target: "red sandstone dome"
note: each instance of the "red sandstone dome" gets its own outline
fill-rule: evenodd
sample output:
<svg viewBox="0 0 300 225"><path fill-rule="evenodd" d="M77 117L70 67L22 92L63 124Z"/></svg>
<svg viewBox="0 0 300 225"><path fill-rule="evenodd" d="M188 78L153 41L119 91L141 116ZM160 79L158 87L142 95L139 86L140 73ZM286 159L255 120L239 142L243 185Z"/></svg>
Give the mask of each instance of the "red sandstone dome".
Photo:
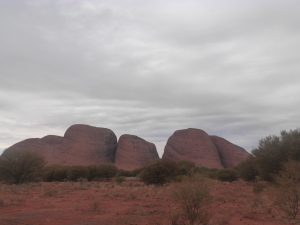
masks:
<svg viewBox="0 0 300 225"><path fill-rule="evenodd" d="M159 158L156 148L156 146L152 143L146 141L138 136L125 134L120 137L118 143L118 147L116 153L115 164L118 168L127 170L131 170L145 166L148 161L154 159Z"/></svg>
<svg viewBox="0 0 300 225"><path fill-rule="evenodd" d="M159 158L154 144L134 135L122 135L117 143L116 135L110 129L78 124L68 128L63 137L53 135L49 135L42 138L33 138L22 141L11 146L7 150L14 148L23 149L29 149L37 152L45 156L48 165L53 164L78 165L107 164L114 164L119 168L131 170L144 166L148 160ZM166 144L163 158L167 157L176 160L188 160L193 162L198 166L203 166L213 168L224 168L233 167L248 157L249 153L242 148L229 142L221 137L215 136L210 136L202 130L189 128L187 129L175 131Z"/></svg>
<svg viewBox="0 0 300 225"><path fill-rule="evenodd" d="M163 158L170 158L174 160L188 160L194 162L198 166L203 166L211 168L226 168L235 166L249 156L248 152L240 147L233 144L222 138L215 136L210 136L204 131L199 129L189 128L190 129L179 130L175 131L173 135L169 139L165 147Z"/></svg>
<svg viewBox="0 0 300 225"><path fill-rule="evenodd" d="M218 152L207 133L202 130L198 129L188 128L190 129L179 130L175 131L173 135L169 138L164 151L163 158L170 158L174 160L187 160L193 162L198 166L202 166L214 168L223 168Z"/></svg>
<svg viewBox="0 0 300 225"><path fill-rule="evenodd" d="M228 168L233 167L237 165L248 157L249 157L249 153L244 149L234 144L233 144L225 139L217 136L210 136L211 139L214 144L218 150L221 161L224 168Z"/></svg>
<svg viewBox="0 0 300 225"><path fill-rule="evenodd" d="M48 165L53 164L80 165L85 165L107 163L114 163L115 154L117 147L117 138L112 130L105 128L93 127L93 126L77 124L69 127L65 133L64 137L49 135L42 138L33 138L25 140L15 144L7 149L17 148L20 149L29 149L40 153L45 156Z"/></svg>

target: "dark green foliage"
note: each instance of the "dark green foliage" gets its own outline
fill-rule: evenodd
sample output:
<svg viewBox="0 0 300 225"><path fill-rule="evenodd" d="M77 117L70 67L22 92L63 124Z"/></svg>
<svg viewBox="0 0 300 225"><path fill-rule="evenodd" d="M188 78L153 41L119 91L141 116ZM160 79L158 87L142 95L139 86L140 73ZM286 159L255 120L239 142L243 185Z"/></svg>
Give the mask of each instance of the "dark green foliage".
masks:
<svg viewBox="0 0 300 225"><path fill-rule="evenodd" d="M252 154L256 157L256 160L258 167L260 175L264 180L273 181L273 175L277 174L281 171L282 167L282 163L287 161L291 159L298 161L300 161L300 129L290 130L289 132L281 131L281 136L269 136L260 140L258 147L252 150Z"/></svg>
<svg viewBox="0 0 300 225"><path fill-rule="evenodd" d="M89 172L87 167L85 166L76 165L74 166L70 166L68 170L66 176L67 174L67 179L71 181L76 181L80 178L87 178L89 174L87 173Z"/></svg>
<svg viewBox="0 0 300 225"><path fill-rule="evenodd" d="M56 169L53 173L53 180L56 181L63 181L67 180L67 171L68 173L69 166L63 165L62 165Z"/></svg>
<svg viewBox="0 0 300 225"><path fill-rule="evenodd" d="M120 169L119 168L117 173L119 176L130 177L136 177L143 169L143 167L139 168L129 171L131 170L126 170Z"/></svg>
<svg viewBox="0 0 300 225"><path fill-rule="evenodd" d="M203 175L211 179L218 179L218 169L214 168L211 168L209 169L203 173Z"/></svg>
<svg viewBox="0 0 300 225"><path fill-rule="evenodd" d="M121 184L127 179L123 176L118 176L120 175L116 176L115 181L119 184Z"/></svg>
<svg viewBox="0 0 300 225"><path fill-rule="evenodd" d="M118 169L118 173L117 171L118 176L131 177L132 177L132 171L120 169Z"/></svg>
<svg viewBox="0 0 300 225"><path fill-rule="evenodd" d="M238 175L237 171L231 168L228 168L224 169L219 169L217 172L217 179L221 181L226 181L230 182L235 181L238 179Z"/></svg>
<svg viewBox="0 0 300 225"><path fill-rule="evenodd" d="M255 180L255 177L258 176L259 176L259 172L257 163L256 162L256 158L251 155L248 158L235 167L235 168L238 172L239 176L244 180L247 181L251 181Z"/></svg>
<svg viewBox="0 0 300 225"><path fill-rule="evenodd" d="M145 167L140 167L142 168L138 168L131 171L131 177L135 177L139 175L144 168Z"/></svg>
<svg viewBox="0 0 300 225"><path fill-rule="evenodd" d="M86 178L89 180L87 181L91 181L94 180L98 178L98 173L99 169L98 171L98 166L94 165L91 165L87 166L87 168L88 174Z"/></svg>
<svg viewBox="0 0 300 225"><path fill-rule="evenodd" d="M276 202L282 210L286 212L291 218L295 219L300 211L300 161L290 160L282 164L282 170L276 175L274 177L277 189L275 192Z"/></svg>
<svg viewBox="0 0 300 225"><path fill-rule="evenodd" d="M41 176L41 172L46 162L43 156L36 152L28 150L12 149L8 149L10 150L5 150L0 158L0 179L5 182L9 183L18 184L16 185L24 183L37 180Z"/></svg>
<svg viewBox="0 0 300 225"><path fill-rule="evenodd" d="M148 165L147 164L139 175L140 179L146 184L148 185L149 184L162 185L173 180L174 180L175 177L179 175L179 171L178 164L174 161L168 158L164 158L162 159L158 159L151 162Z"/></svg>
<svg viewBox="0 0 300 225"><path fill-rule="evenodd" d="M63 181L67 180L67 173L69 169L69 166L63 165L49 165L51 166L46 166L43 172L43 176L42 176L44 181L48 182L57 181Z"/></svg>
<svg viewBox="0 0 300 225"><path fill-rule="evenodd" d="M179 175L192 175L194 172L195 167L196 169L195 163L194 163L190 161L182 160L177 162Z"/></svg>
<svg viewBox="0 0 300 225"><path fill-rule="evenodd" d="M98 166L98 177L101 179L106 179L107 181L116 176L116 175L118 171L117 167L115 165L107 164L102 164Z"/></svg>
<svg viewBox="0 0 300 225"><path fill-rule="evenodd" d="M209 168L202 166L198 167L197 166L194 170L195 173L203 174L209 171Z"/></svg>

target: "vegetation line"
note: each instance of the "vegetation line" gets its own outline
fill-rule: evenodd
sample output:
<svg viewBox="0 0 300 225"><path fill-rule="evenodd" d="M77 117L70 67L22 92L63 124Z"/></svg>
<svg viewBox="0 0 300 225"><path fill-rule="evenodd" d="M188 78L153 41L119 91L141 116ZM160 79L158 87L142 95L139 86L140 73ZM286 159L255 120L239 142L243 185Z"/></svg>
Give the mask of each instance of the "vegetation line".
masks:
<svg viewBox="0 0 300 225"><path fill-rule="evenodd" d="M14 221L12 220L2 219L0 217L0 220L5 221L7 221L15 223L28 225L32 225L34 224L30 224L21 222Z"/></svg>

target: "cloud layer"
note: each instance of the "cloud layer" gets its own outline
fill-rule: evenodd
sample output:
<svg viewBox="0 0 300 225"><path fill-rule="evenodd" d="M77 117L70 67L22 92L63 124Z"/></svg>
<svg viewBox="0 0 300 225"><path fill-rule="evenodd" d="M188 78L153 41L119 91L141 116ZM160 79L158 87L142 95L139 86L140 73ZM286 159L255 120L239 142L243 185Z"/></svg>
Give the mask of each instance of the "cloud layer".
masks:
<svg viewBox="0 0 300 225"><path fill-rule="evenodd" d="M300 51L300 1L217 1L87 1L62 0L58 1L0 1L0 26L1 30L0 53L0 124L2 128L0 132L0 149L4 149L23 139L51 134L62 135L69 126L77 123L110 128L119 136L126 133L137 135L156 144L161 155L167 139L176 130L192 127L202 129L208 133L221 136L249 151L258 144L258 140L270 134L278 134L281 129L294 129L299 127L300 96Z"/></svg>

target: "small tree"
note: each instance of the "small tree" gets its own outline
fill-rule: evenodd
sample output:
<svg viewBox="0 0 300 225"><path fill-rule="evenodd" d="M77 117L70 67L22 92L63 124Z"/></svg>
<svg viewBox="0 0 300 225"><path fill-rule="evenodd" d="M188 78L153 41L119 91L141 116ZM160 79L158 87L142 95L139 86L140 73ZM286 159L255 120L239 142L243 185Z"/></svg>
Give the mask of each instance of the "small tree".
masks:
<svg viewBox="0 0 300 225"><path fill-rule="evenodd" d="M186 177L186 179L179 183L175 184L171 193L173 198L179 205L182 211L182 215L185 220L189 221L189 225L193 225L208 222L210 213L209 215L208 207L212 201L212 197L210 193L210 186L207 179L200 175L196 175L193 177ZM187 224L185 223L182 221L183 224Z"/></svg>
<svg viewBox="0 0 300 225"><path fill-rule="evenodd" d="M230 181L228 182L236 181L238 179L238 175L237 171L231 168L225 168L227 169L222 169L218 170L217 175L217 179L221 181Z"/></svg>
<svg viewBox="0 0 300 225"><path fill-rule="evenodd" d="M108 180L107 181L116 176L116 175L118 171L117 167L115 165L107 164L102 164L98 166L98 177L104 179Z"/></svg>
<svg viewBox="0 0 300 225"><path fill-rule="evenodd" d="M177 162L178 165L179 175L190 175L190 176L194 174L195 167L196 169L195 163L194 163L190 161L182 160Z"/></svg>
<svg viewBox="0 0 300 225"><path fill-rule="evenodd" d="M139 175L140 179L146 184L148 185L149 184L162 185L172 180L177 176L179 175L178 164L174 161L168 158L164 158L162 159L158 159L151 162L148 165L147 164Z"/></svg>
<svg viewBox="0 0 300 225"><path fill-rule="evenodd" d="M5 150L0 158L0 175L2 180L9 183L17 184L21 184L25 182L33 181L40 177L44 166L46 162L43 156L36 152L28 150L16 149L8 149L10 150Z"/></svg>
<svg viewBox="0 0 300 225"><path fill-rule="evenodd" d="M244 180L247 181L251 181L255 180L255 176L256 178L259 174L259 172L255 157L254 158L251 154L247 159L243 161L235 167L238 172L240 177Z"/></svg>
<svg viewBox="0 0 300 225"><path fill-rule="evenodd" d="M87 177L88 181L91 181L98 177L98 167L95 165L88 165L87 168L88 172L88 176Z"/></svg>
<svg viewBox="0 0 300 225"><path fill-rule="evenodd" d="M252 153L255 158L255 161L259 170L259 175L265 180L269 181L273 181L274 174L278 174L282 168L282 163L287 161L288 159L292 159L300 162L300 128L295 130L290 130L289 132L285 131L281 131L280 136L274 136L276 135L268 136L260 140L258 147L252 150Z"/></svg>
<svg viewBox="0 0 300 225"><path fill-rule="evenodd" d="M76 165L75 166L71 166L68 170L66 176L67 174L67 179L71 181L76 181L80 178L87 178L88 176L88 168L86 166Z"/></svg>
<svg viewBox="0 0 300 225"><path fill-rule="evenodd" d="M274 176L274 179L277 185L277 202L281 208L283 210L290 216L294 219L296 219L298 212L299 214L300 208L300 162L291 160L282 164L282 170L279 174Z"/></svg>

